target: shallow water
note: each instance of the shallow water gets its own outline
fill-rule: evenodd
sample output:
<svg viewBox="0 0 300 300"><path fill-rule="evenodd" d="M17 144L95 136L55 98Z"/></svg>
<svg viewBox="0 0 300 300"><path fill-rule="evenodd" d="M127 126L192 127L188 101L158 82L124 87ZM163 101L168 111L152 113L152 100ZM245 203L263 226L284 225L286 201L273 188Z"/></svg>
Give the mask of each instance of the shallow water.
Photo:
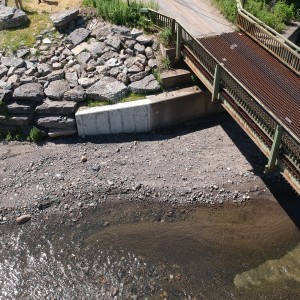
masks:
<svg viewBox="0 0 300 300"><path fill-rule="evenodd" d="M197 207L187 214L183 208L176 210L154 205L150 207L133 204L119 204L84 212L84 218L77 223L70 225L61 218L54 218L46 221L38 220L12 229L1 226L0 271L0 299L164 299L237 299L299 299L300 291L300 234L298 229L280 207L274 202L258 200L241 207L227 205L221 208Z"/></svg>

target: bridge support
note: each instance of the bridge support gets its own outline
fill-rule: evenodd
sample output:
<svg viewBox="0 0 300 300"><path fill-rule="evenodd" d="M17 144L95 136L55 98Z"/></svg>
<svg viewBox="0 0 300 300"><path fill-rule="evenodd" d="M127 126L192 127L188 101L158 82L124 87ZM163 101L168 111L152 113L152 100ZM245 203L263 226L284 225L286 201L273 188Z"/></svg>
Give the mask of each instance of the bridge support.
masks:
<svg viewBox="0 0 300 300"><path fill-rule="evenodd" d="M270 153L269 159L268 163L265 168L265 171L268 172L274 171L275 167L276 168L279 151L280 146L282 138L283 131L283 127L281 125L277 125L276 129L272 146Z"/></svg>
<svg viewBox="0 0 300 300"><path fill-rule="evenodd" d="M212 102L217 102L215 101L219 100L220 83L221 69L221 65L217 64L215 68L214 79L212 94Z"/></svg>
<svg viewBox="0 0 300 300"><path fill-rule="evenodd" d="M182 28L180 24L178 22L177 25L177 31L176 48L176 61L179 61L181 57L181 52L182 36Z"/></svg>

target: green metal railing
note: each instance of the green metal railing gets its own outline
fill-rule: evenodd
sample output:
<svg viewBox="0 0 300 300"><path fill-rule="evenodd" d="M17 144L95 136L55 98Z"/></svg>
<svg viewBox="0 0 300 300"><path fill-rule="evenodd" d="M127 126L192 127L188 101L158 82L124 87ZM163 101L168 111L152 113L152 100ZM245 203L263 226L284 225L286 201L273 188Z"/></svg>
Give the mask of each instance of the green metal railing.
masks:
<svg viewBox="0 0 300 300"><path fill-rule="evenodd" d="M203 46L201 42L192 36L184 27L173 19L151 10L150 17L153 23L161 28L173 26L173 31L177 36L177 58L178 60L183 52L185 60L194 71L200 70L200 72L206 75L203 82L212 93L212 101L220 101L225 108L229 112L269 159L266 169L268 171L272 171L276 168L280 170L285 177L300 195L300 145L299 138L289 131L283 123L273 114L232 74Z"/></svg>
<svg viewBox="0 0 300 300"><path fill-rule="evenodd" d="M299 47L281 35L245 10L242 6L240 0L237 0L237 7L238 11L237 20L237 25L240 29L257 42L263 47L269 51L288 67L297 74L300 75L300 47Z"/></svg>

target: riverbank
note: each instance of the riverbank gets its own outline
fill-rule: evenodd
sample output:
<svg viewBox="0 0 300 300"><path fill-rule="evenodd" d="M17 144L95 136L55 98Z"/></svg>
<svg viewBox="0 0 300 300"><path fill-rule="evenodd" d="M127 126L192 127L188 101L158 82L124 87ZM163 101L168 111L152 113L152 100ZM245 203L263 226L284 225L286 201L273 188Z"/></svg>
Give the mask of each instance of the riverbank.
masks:
<svg viewBox="0 0 300 300"><path fill-rule="evenodd" d="M228 115L224 114L191 122L183 125L145 134L101 136L86 138L73 137L36 144L24 142L1 142L0 183L2 188L0 192L1 223L14 222L16 217L30 213L34 219L38 214L64 213L68 218L73 219L73 212L81 208L93 206L114 199L148 202L155 201L183 204L199 203L211 206L221 205L229 201L240 204L255 198L260 198L275 200L271 193L281 192L284 197L296 197L281 177L276 174L263 174L265 159L255 146ZM290 196L285 191L289 190Z"/></svg>

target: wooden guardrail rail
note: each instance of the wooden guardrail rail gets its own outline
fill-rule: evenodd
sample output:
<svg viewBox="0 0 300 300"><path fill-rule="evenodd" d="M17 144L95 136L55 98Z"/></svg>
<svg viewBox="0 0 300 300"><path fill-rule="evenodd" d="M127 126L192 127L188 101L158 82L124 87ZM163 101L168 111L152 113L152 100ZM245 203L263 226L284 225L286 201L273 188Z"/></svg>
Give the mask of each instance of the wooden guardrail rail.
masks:
<svg viewBox="0 0 300 300"><path fill-rule="evenodd" d="M293 71L300 76L300 47L299 47L281 35L258 19L252 15L242 7L240 0L237 0L237 7L238 11L237 22L237 26L244 32L279 59L283 63Z"/></svg>

